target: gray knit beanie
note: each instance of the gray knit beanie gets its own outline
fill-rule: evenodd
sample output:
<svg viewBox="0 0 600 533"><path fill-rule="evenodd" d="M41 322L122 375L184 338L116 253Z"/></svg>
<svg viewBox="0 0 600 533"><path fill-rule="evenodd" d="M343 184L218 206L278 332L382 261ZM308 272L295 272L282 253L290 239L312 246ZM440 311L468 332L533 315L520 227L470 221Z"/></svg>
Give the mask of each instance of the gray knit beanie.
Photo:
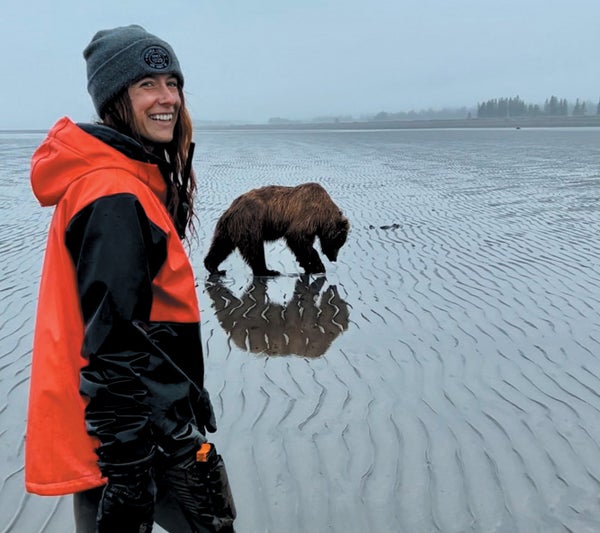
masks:
<svg viewBox="0 0 600 533"><path fill-rule="evenodd" d="M87 65L88 89L97 112L100 118L105 107L114 97L131 84L147 75L162 74L172 74L176 76L182 87L184 79L178 60L172 48L168 43L149 33L142 27L138 25L131 25L98 31L83 52Z"/></svg>

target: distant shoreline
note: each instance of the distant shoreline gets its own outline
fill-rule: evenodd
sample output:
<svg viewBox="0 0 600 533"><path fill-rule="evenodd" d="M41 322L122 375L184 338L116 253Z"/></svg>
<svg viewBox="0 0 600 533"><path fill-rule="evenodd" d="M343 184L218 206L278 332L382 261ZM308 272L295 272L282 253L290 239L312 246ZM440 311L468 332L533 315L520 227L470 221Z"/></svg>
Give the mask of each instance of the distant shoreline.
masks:
<svg viewBox="0 0 600 533"><path fill-rule="evenodd" d="M294 122L273 124L261 123L257 124L213 123L203 123L196 121L193 128L197 131L278 130L381 130L406 129L462 129L485 128L541 128L564 127L600 127L600 116L596 115L589 116L549 117L534 117L486 118L395 120L363 121L313 122ZM38 129L0 129L0 134L44 134L48 130Z"/></svg>
<svg viewBox="0 0 600 533"><path fill-rule="evenodd" d="M301 122L295 122L275 124L214 124L206 123L194 125L197 131L256 130L364 130L409 129L455 129L478 128L518 128L561 127L600 127L600 116L568 117L515 117L503 119L499 118L433 119L374 121L359 121L319 123Z"/></svg>

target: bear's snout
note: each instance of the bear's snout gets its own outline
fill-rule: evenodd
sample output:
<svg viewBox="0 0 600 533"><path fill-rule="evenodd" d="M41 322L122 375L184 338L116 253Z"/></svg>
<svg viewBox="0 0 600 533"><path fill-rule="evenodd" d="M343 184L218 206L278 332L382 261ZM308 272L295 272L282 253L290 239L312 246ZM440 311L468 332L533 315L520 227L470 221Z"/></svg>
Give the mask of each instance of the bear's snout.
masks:
<svg viewBox="0 0 600 533"><path fill-rule="evenodd" d="M331 262L336 262L338 253L337 251L329 251L327 252L324 253Z"/></svg>

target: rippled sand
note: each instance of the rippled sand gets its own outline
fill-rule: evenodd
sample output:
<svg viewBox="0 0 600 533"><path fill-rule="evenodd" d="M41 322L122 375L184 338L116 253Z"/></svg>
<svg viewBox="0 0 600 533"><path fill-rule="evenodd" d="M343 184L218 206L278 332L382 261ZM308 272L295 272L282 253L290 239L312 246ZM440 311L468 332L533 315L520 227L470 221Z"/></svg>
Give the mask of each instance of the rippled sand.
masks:
<svg viewBox="0 0 600 533"><path fill-rule="evenodd" d="M237 533L371 532L375 533L486 532L600 532L600 315L600 207L600 131L595 129L471 131L198 133L195 166L200 179L198 239L191 251L201 300L207 379L220 426L215 440L226 461L238 510ZM0 209L1 223L0 310L0 532L72 532L71 498L43 498L24 494L22 467L30 350L37 285L49 213L35 205L28 188L28 158L39 137L0 135ZM304 277L282 242L267 245L267 265L285 274L278 279L256 280L236 254L223 264L228 274L219 281L208 280L201 263L218 216L237 195L253 187L274 183L295 184L306 181L320 181L351 220L353 230L335 265L323 260L328 270L326 277Z"/></svg>

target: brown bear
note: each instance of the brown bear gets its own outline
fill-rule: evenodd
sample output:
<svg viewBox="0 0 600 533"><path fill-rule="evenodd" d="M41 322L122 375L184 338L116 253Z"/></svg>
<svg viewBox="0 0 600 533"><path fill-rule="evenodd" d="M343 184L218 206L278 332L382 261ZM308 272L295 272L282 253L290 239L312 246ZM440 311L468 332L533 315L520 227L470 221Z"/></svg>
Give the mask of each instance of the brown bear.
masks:
<svg viewBox="0 0 600 533"><path fill-rule="evenodd" d="M348 220L323 187L316 183L307 183L296 186L273 185L251 190L236 198L218 220L210 248L204 260L204 265L210 274L222 275L226 272L217 268L237 247L245 261L252 269L254 276L278 276L279 272L267 268L265 259L264 242L273 241L283 237L306 274L325 273L325 267L313 245L315 238L319 237L322 251L330 261L335 262L340 248L345 243L350 226Z"/></svg>

